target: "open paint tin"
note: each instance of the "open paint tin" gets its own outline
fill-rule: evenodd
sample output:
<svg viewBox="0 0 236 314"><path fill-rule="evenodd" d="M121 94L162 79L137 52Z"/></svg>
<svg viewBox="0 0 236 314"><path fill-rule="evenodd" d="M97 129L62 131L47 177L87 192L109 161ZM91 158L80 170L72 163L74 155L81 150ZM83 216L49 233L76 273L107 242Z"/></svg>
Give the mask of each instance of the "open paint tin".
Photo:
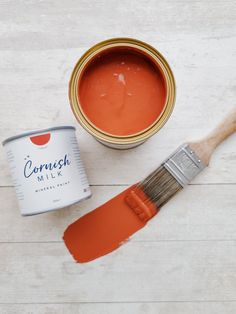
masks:
<svg viewBox="0 0 236 314"><path fill-rule="evenodd" d="M99 43L88 50L79 60L75 66L71 76L69 87L69 95L71 107L76 118L83 127L100 142L110 147L121 149L125 149L137 146L145 141L162 128L170 116L174 107L175 95L175 83L173 74L167 62L161 54L153 47L139 40L127 38L114 38Z"/></svg>
<svg viewBox="0 0 236 314"><path fill-rule="evenodd" d="M22 216L37 214L54 210L79 202L91 196L91 193L83 165L80 158L80 153L75 133L75 128L71 126L61 126L37 131L33 131L9 138L3 142L6 152L21 212Z"/></svg>

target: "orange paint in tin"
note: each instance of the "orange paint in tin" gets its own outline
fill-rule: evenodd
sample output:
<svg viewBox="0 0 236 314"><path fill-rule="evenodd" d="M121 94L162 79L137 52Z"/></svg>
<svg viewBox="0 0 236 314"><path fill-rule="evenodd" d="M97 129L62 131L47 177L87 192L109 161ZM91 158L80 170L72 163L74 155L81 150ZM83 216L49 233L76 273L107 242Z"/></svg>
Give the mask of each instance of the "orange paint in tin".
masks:
<svg viewBox="0 0 236 314"><path fill-rule="evenodd" d="M132 49L113 48L103 52L94 58L85 70L79 82L78 95L82 109L87 118L98 128L107 133L117 136L123 136L132 135L143 131L155 122L160 115L165 105L166 93L165 82L161 72L157 67L147 56L143 55Z"/></svg>
<svg viewBox="0 0 236 314"><path fill-rule="evenodd" d="M175 97L175 84L172 72L167 62L161 54L153 47L143 42L134 39L126 38L117 38L102 42L92 47L80 58L73 71L70 82L69 91L70 103L75 116L82 126L99 141L108 146L121 149L131 148L142 143L158 131L167 121L173 109Z"/></svg>

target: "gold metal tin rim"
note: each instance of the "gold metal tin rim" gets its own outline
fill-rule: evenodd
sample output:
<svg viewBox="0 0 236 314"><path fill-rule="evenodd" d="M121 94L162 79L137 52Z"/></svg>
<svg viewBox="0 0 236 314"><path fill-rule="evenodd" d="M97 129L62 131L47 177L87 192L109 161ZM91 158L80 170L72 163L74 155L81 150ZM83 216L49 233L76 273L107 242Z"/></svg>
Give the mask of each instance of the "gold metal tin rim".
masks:
<svg viewBox="0 0 236 314"><path fill-rule="evenodd" d="M114 144L132 144L144 142L147 139L153 135L162 128L169 118L172 112L174 107L176 90L174 77L171 68L163 56L153 47L139 40L128 38L113 38L100 42L92 47L83 54L76 64L71 75L69 86L69 97L72 110L77 120L88 132L99 140L103 142ZM157 64L161 70L165 79L167 91L167 95L164 108L161 114L154 123L147 128L138 133L126 136L116 136L105 132L96 127L84 114L79 102L77 89L81 73L88 62L96 55L100 52L106 49L119 46L124 48L125 46L135 48L142 51L150 56Z"/></svg>

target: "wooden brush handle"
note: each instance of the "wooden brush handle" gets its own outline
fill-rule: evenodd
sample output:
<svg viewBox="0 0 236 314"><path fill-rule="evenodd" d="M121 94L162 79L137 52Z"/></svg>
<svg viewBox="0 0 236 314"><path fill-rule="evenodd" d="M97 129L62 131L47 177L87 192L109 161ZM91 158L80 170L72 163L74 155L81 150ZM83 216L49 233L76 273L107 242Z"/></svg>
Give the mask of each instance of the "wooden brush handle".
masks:
<svg viewBox="0 0 236 314"><path fill-rule="evenodd" d="M189 145L206 165L208 165L212 154L218 145L221 143L232 134L236 131L236 108L234 108L216 128L207 136L201 140L196 142L190 143L189 144Z"/></svg>

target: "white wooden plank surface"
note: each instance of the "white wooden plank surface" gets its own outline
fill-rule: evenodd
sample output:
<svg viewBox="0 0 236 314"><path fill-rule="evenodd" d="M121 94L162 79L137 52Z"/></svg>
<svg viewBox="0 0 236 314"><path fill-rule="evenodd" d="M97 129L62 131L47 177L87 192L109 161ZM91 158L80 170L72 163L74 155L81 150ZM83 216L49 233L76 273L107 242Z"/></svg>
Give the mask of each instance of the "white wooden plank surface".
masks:
<svg viewBox="0 0 236 314"><path fill-rule="evenodd" d="M93 198L80 205L35 217L22 218L19 213L3 149L0 151L0 313L8 314L35 313L48 313L114 314L118 313L177 314L232 314L236 313L236 192L236 136L231 138L217 150L208 169L195 180L193 184L168 204L148 226L133 236L132 240L117 251L96 261L82 265L74 263L61 241L63 230L72 221L108 199L132 183L144 177L183 141L200 137L215 125L229 108L235 105L236 87L235 61L236 51L236 3L232 0L205 1L201 0L175 0L159 1L136 0L46 1L24 0L18 1L0 0L0 141L11 135L27 130L63 124L76 124L79 142L93 192ZM117 36L137 37L154 45L164 54L172 67L177 81L177 98L175 110L170 120L160 132L145 144L132 150L120 152L103 147L78 126L70 110L67 94L69 76L75 62L88 47L100 40Z"/></svg>
<svg viewBox="0 0 236 314"><path fill-rule="evenodd" d="M91 314L111 314L109 313L118 314L125 314L129 313L142 314L181 314L186 313L197 314L201 313L208 314L216 314L220 313L229 314L235 314L235 304L231 302L225 302L220 301L216 302L163 302L159 303L155 302L141 303L143 302L137 303L90 303L56 304L38 304L36 308L34 304L5 305L0 305L1 314L64 314L68 313Z"/></svg>
<svg viewBox="0 0 236 314"><path fill-rule="evenodd" d="M1 257L0 264L1 274L0 303L35 303L92 302L128 302L199 301L230 301L235 302L235 285L236 275L235 252L235 241L215 241L213 246L211 242L203 241L196 244L188 241L172 242L130 242L108 255L87 264L77 264L69 256L63 243L38 243L35 247L30 243L0 244L0 251Z"/></svg>

